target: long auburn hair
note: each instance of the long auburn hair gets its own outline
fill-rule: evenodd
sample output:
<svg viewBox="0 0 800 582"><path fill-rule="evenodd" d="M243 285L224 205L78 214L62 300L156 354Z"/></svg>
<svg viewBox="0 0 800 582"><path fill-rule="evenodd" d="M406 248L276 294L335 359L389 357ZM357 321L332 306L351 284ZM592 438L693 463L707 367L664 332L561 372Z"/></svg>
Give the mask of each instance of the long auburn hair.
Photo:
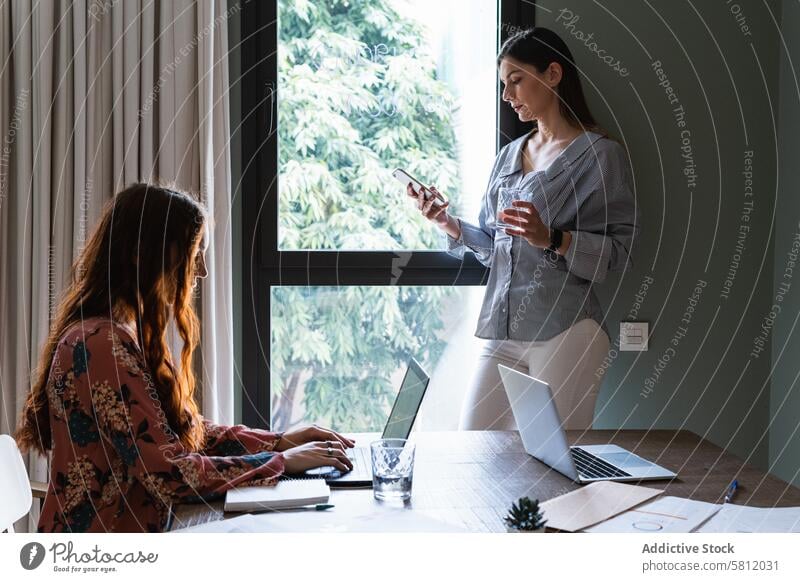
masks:
<svg viewBox="0 0 800 582"><path fill-rule="evenodd" d="M543 27L535 27L515 33L505 41L497 57L498 67L504 58L510 57L520 62L533 65L542 74L554 61L562 67L562 77L557 87L560 114L578 129L595 131L604 135L607 134L597 123L590 110L584 94L578 71L571 52L561 37L551 30Z"/></svg>
<svg viewBox="0 0 800 582"><path fill-rule="evenodd" d="M192 258L199 252L206 222L206 211L200 203L186 193L165 187L138 182L118 193L107 205L86 246L72 265L71 280L58 307L38 363L15 437L21 450L34 449L44 455L52 446L47 385L55 349L61 337L72 324L94 316L103 316L118 321L136 320L138 339L169 425L184 446L193 451L199 450L205 439L204 426L194 397L195 381L191 361L199 336L199 325L191 297L196 265ZM179 372L165 338L171 311L183 343Z"/></svg>

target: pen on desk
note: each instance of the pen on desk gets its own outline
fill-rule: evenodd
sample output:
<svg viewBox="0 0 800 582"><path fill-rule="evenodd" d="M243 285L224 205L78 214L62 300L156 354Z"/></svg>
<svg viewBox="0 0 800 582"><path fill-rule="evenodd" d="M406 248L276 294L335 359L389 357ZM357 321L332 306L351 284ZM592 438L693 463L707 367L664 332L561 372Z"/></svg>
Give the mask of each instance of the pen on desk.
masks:
<svg viewBox="0 0 800 582"><path fill-rule="evenodd" d="M738 487L738 480L734 479L730 485L726 490L723 503L727 503L731 501Z"/></svg>
<svg viewBox="0 0 800 582"><path fill-rule="evenodd" d="M272 513L290 512L299 511L322 511L336 507L332 504L317 504L315 505L308 505L298 506L279 508L275 508L259 510L260 511Z"/></svg>

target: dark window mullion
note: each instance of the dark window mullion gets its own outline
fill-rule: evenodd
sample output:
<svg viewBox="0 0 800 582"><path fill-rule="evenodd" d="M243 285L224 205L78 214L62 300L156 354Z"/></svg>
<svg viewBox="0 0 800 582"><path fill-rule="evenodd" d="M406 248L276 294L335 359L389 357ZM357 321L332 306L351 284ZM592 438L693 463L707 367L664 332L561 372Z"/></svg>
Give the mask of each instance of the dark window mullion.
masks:
<svg viewBox="0 0 800 582"><path fill-rule="evenodd" d="M488 270L470 252L461 260L445 252L431 251L363 252L285 251L274 255L274 262L263 266L270 285L467 285L482 285L488 275Z"/></svg>
<svg viewBox="0 0 800 582"><path fill-rule="evenodd" d="M507 38L519 30L535 26L535 2L528 0L499 0L499 42L500 46ZM530 125L520 122L518 117L510 107L502 102L500 84L498 79L498 150L530 129Z"/></svg>
<svg viewBox="0 0 800 582"><path fill-rule="evenodd" d="M254 1L239 0L241 24L242 105L241 116L243 171L242 230L242 327L242 379L244 392L242 396L242 422L250 427L269 428L271 419L269 361L271 329L270 314L270 291L260 267L269 250L277 248L277 226L278 214L276 177L278 172L277 141L277 99L268 99L265 93L277 86L277 1Z"/></svg>
<svg viewBox="0 0 800 582"><path fill-rule="evenodd" d="M335 268L346 269L369 268L385 268L392 269L398 266L411 269L440 268L455 271L462 269L479 269L483 267L471 253L466 254L463 260L444 252L432 251L361 252L357 251L284 251L272 254L272 260L266 261L261 266L278 269L298 269Z"/></svg>
<svg viewBox="0 0 800 582"><path fill-rule="evenodd" d="M267 286L385 286L389 285L406 286L478 286L486 284L487 269L465 269L454 271L439 269L407 269L396 272L385 269L361 268L359 269L316 269L312 271L297 269L288 269L280 270L262 269L262 275Z"/></svg>

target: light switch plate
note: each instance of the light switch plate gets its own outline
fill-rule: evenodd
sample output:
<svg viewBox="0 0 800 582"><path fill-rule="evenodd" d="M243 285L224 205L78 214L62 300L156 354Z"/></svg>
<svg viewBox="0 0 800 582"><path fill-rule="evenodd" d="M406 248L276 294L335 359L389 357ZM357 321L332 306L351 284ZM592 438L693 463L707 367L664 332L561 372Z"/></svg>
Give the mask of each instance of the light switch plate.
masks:
<svg viewBox="0 0 800 582"><path fill-rule="evenodd" d="M620 351L647 351L648 347L649 324L645 322L620 322Z"/></svg>

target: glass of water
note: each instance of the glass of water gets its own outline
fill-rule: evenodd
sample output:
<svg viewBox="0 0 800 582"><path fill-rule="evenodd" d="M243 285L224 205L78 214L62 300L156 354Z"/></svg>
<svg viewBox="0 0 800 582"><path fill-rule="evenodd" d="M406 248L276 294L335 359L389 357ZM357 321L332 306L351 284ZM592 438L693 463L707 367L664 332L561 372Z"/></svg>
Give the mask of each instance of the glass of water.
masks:
<svg viewBox="0 0 800 582"><path fill-rule="evenodd" d="M375 498L381 500L408 500L411 496L415 449L415 444L405 439L381 439L370 444L373 476L373 489Z"/></svg>
<svg viewBox="0 0 800 582"><path fill-rule="evenodd" d="M510 225L501 220L499 215L501 211L513 208L513 201L518 201L532 202L533 194L531 188L507 187L500 187L498 190L498 196L496 210L497 227L500 228L506 227L519 228L515 225Z"/></svg>

